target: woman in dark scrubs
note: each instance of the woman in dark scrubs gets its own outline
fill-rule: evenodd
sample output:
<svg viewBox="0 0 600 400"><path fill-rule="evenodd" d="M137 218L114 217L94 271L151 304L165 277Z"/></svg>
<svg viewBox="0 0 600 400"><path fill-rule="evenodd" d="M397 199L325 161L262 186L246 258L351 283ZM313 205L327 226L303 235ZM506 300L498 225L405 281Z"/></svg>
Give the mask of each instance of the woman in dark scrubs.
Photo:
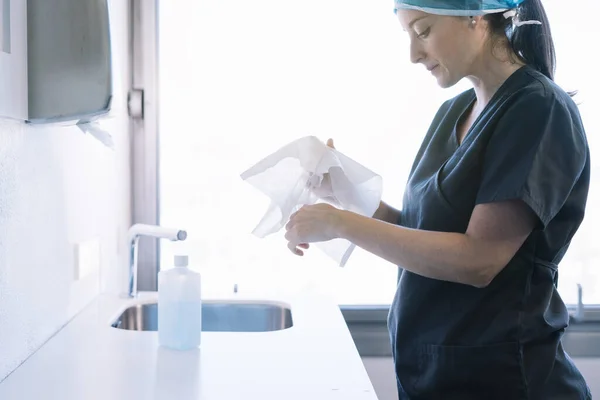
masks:
<svg viewBox="0 0 600 400"><path fill-rule="evenodd" d="M558 266L584 216L590 177L590 158L584 128L575 102L553 82L554 50L549 24L540 0L396 0L396 14L410 38L410 61L424 65L445 89L466 77L474 87L443 103L436 115L413 163L400 212L382 202L372 219L324 204L305 206L291 217L285 232L290 250L301 256L309 243L344 238L400 267L399 282L388 320L400 399L515 400L523 399L558 400L592 399L586 382L562 347L561 338L570 318L557 290Z"/></svg>

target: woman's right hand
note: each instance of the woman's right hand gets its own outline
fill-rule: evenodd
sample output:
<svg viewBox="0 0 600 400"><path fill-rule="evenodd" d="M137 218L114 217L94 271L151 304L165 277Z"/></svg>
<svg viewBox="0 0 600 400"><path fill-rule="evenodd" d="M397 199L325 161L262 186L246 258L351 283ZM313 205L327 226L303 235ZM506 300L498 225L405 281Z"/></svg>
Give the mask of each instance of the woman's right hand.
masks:
<svg viewBox="0 0 600 400"><path fill-rule="evenodd" d="M333 195L330 179L329 173L324 173L320 185L317 187L311 187L310 190L319 198L327 200L328 202L336 204L337 203ZM335 150L333 139L329 138L326 143L327 146ZM309 249L310 245L307 243L299 243L298 247L305 250ZM295 249L294 252L299 255L304 255L302 250Z"/></svg>
<svg viewBox="0 0 600 400"><path fill-rule="evenodd" d="M311 187L311 191L319 198L327 200L331 202L334 201L330 177L329 173L324 173L319 186ZM329 138L326 143L327 146L335 150L333 139Z"/></svg>

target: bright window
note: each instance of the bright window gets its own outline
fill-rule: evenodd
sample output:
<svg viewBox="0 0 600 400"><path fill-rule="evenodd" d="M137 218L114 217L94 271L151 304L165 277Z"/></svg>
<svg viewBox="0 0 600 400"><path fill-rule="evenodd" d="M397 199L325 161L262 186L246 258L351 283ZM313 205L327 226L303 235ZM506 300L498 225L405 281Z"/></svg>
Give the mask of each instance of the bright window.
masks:
<svg viewBox="0 0 600 400"><path fill-rule="evenodd" d="M305 257L296 257L287 249L282 231L263 240L250 234L266 210L270 201L240 178L240 173L278 148L302 136L314 135L322 139L335 138L337 149L383 176L385 201L400 208L405 182L416 152L436 110L443 101L469 87L467 80L448 90L441 90L423 67L410 64L407 37L392 11L393 0L306 0L300 3L277 0L239 1L160 1L160 96L160 219L162 225L188 229L191 261L199 269L243 286L286 285L291 289L311 283L333 295L340 304L389 304L395 291L397 267L357 248L343 270L314 247ZM592 67L581 58L590 53L584 39L599 35L594 18L599 7L593 0L579 0L577 16L564 11L564 2L546 0L558 54L557 82L567 89L577 89L592 151L600 146L598 132L599 87ZM600 210L592 206L600 201L599 173L595 168L586 219L560 267L560 289L566 302L576 302L576 283L583 283L586 302L600 303L600 247L593 240L592 227L600 222ZM172 245L163 243L161 263L171 263Z"/></svg>

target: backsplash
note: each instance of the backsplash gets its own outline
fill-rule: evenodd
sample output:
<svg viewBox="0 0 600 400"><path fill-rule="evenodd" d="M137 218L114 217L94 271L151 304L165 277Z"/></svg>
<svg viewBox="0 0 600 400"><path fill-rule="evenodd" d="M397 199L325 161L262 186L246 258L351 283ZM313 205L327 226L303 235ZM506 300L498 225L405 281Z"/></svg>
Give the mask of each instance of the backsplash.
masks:
<svg viewBox="0 0 600 400"><path fill-rule="evenodd" d="M123 237L130 220L129 171L129 122L126 112L126 98L129 85L127 35L128 13L127 2L116 0L110 2L113 37L114 98L112 115L101 127L111 133L115 142L115 150L109 149L89 134L85 134L75 126L57 127L28 125L14 121L0 119L0 382L92 300L106 283L106 279L120 262L119 238ZM75 244L89 241L97 241L100 245L100 267L79 280L75 280Z"/></svg>
<svg viewBox="0 0 600 400"><path fill-rule="evenodd" d="M112 262L112 254L116 252L112 243L116 230L115 207L111 187L114 176L114 155L92 137L83 134L75 127L50 129L29 127L24 124L0 120L0 380L16 367L94 297L99 291L100 269L79 281L74 280L75 243L87 240L100 240L101 263Z"/></svg>

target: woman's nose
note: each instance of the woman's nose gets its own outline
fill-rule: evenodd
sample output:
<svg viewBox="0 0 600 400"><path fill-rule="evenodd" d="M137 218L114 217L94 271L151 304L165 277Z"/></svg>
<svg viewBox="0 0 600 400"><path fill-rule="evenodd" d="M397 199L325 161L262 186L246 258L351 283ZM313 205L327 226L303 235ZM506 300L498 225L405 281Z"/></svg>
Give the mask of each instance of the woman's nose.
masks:
<svg viewBox="0 0 600 400"><path fill-rule="evenodd" d="M410 47L410 61L415 64L419 62L420 60L424 58L424 53L422 47L418 41L416 40L411 40Z"/></svg>

